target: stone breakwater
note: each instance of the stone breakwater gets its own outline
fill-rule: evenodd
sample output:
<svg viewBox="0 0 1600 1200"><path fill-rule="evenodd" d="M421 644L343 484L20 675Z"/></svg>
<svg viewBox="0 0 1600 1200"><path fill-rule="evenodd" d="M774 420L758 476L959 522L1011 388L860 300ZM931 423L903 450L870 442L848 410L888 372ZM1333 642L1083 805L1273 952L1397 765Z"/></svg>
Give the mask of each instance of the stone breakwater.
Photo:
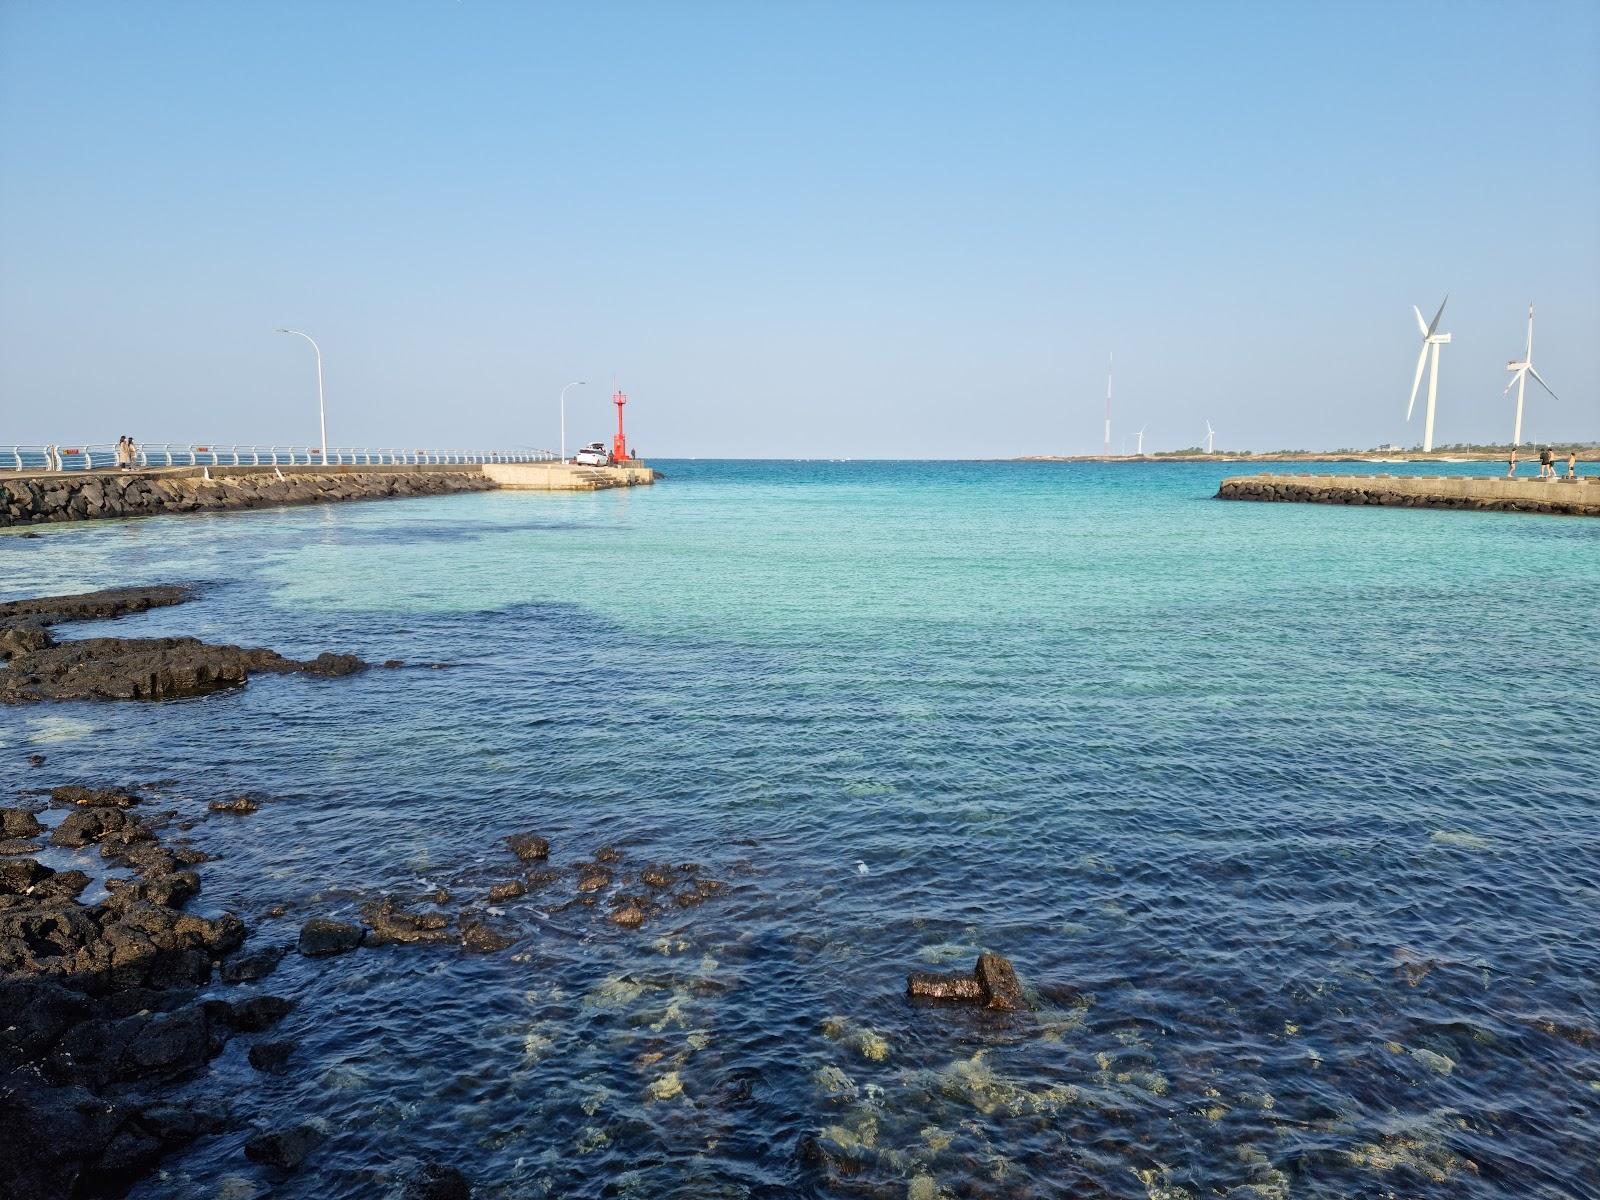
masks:
<svg viewBox="0 0 1600 1200"><path fill-rule="evenodd" d="M1573 482L1493 477L1357 476L1260 474L1225 478L1216 495L1218 499L1501 511L1600 516L1600 478L1585 478Z"/></svg>
<svg viewBox="0 0 1600 1200"><path fill-rule="evenodd" d="M0 478L0 527L84 520L334 502L491 490L497 486L477 465L443 467L372 468L328 471L303 469L281 473L271 468L212 468L208 479L202 470L184 468L145 472L61 474Z"/></svg>

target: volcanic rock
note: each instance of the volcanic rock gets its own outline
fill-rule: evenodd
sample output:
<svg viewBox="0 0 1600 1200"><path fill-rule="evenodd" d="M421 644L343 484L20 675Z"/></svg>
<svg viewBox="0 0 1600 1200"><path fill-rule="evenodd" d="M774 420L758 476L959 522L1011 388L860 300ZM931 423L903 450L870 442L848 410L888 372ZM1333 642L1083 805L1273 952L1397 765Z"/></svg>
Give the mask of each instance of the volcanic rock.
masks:
<svg viewBox="0 0 1600 1200"><path fill-rule="evenodd" d="M275 1025L294 1008L296 1002L287 998L271 995L257 995L232 1005L229 1022L234 1029L241 1032L261 1032Z"/></svg>
<svg viewBox="0 0 1600 1200"><path fill-rule="evenodd" d="M460 1171L438 1163L424 1163L408 1176L401 1200L471 1200L471 1189L469 1181Z"/></svg>
<svg viewBox="0 0 1600 1200"><path fill-rule="evenodd" d="M223 964L220 974L224 982L232 983L253 982L263 979L273 971L287 951L287 946L279 946L255 951L249 954L233 958Z"/></svg>
<svg viewBox="0 0 1600 1200"><path fill-rule="evenodd" d="M292 1171L299 1167L316 1147L324 1140L324 1135L312 1125L304 1124L284 1130L259 1133L249 1139L245 1146L245 1157L284 1171Z"/></svg>
<svg viewBox="0 0 1600 1200"><path fill-rule="evenodd" d="M442 944L455 940L448 930L450 919L446 914L435 912L417 913L406 910L391 896L385 896L381 900L362 906L362 914L371 929L365 943L376 946L394 942L407 944L424 943Z"/></svg>
<svg viewBox="0 0 1600 1200"><path fill-rule="evenodd" d="M982 953L971 975L955 975L914 972L908 976L907 995L918 998L977 1002L988 1008L1008 1011L1025 1009L1027 1005L1013 968L1007 959L997 954Z"/></svg>
<svg viewBox="0 0 1600 1200"><path fill-rule="evenodd" d="M493 953L514 944L517 938L479 919L462 919L461 924L461 941L464 948L475 953Z"/></svg>
<svg viewBox="0 0 1600 1200"><path fill-rule="evenodd" d="M504 840L513 853L523 862L539 861L549 857L549 844L547 840L533 833L522 833L507 836Z"/></svg>
<svg viewBox="0 0 1600 1200"><path fill-rule="evenodd" d="M21 808L2 807L0 811L0 837L7 839L25 839L43 831L43 827L33 813Z"/></svg>
<svg viewBox="0 0 1600 1200"><path fill-rule="evenodd" d="M279 1074L286 1069L288 1060L292 1055L296 1045L293 1041L283 1040L281 1041L261 1041L251 1046L248 1055L248 1061L253 1068L264 1073Z"/></svg>
<svg viewBox="0 0 1600 1200"><path fill-rule="evenodd" d="M299 954L309 957L321 957L339 955L355 949L363 939L364 931L360 925L324 918L313 918L303 924L298 941Z"/></svg>

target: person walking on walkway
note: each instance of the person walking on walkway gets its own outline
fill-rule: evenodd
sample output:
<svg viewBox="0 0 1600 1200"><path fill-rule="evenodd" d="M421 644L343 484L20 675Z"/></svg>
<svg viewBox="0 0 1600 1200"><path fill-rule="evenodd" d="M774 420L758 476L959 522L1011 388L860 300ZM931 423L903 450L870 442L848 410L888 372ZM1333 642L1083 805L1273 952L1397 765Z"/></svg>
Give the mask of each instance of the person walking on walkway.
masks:
<svg viewBox="0 0 1600 1200"><path fill-rule="evenodd" d="M1508 470L1506 474L1506 478L1510 479L1515 477L1517 466L1518 457L1516 448L1513 446L1510 452L1508 463Z"/></svg>
<svg viewBox="0 0 1600 1200"><path fill-rule="evenodd" d="M1576 454L1575 450L1570 450L1568 455L1566 480L1576 482Z"/></svg>
<svg viewBox="0 0 1600 1200"><path fill-rule="evenodd" d="M1554 477L1553 450L1547 445L1540 453L1540 480Z"/></svg>
<svg viewBox="0 0 1600 1200"><path fill-rule="evenodd" d="M116 467L120 470L126 470L128 465L127 438L125 434L117 441L115 456Z"/></svg>

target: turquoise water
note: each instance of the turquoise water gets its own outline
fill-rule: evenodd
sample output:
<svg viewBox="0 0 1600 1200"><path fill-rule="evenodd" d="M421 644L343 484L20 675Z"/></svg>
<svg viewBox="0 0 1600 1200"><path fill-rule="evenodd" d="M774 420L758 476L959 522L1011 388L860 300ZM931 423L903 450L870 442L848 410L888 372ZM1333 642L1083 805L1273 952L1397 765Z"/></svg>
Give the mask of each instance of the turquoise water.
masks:
<svg viewBox="0 0 1600 1200"><path fill-rule="evenodd" d="M167 706L67 705L0 711L0 784L160 781L178 808L241 789L273 797L255 817L205 822L204 906L239 910L262 943L290 940L307 915L346 915L377 890L478 892L511 873L500 836L536 828L564 866L612 842L634 863L695 861L729 893L628 931L532 895L498 914L521 940L500 956L394 946L318 963L290 958L264 986L300 999L283 1032L301 1043L287 1075L256 1076L234 1044L197 1091L231 1091L242 1125L294 1110L326 1124L330 1140L300 1176L272 1180L240 1155L245 1130L200 1142L135 1195L215 1196L222 1185L287 1197L380 1195L412 1155L454 1161L490 1196L1600 1196L1600 617L1600 521L1522 515L1214 502L1221 464L674 463L656 488L573 496L508 493L50 528L40 540L0 539L5 596L143 582L205 581L200 601L122 621L119 628L448 665L329 681L262 677L238 693ZM908 1004L907 970L968 966L981 948L1010 955L1039 1008L1020 1020Z"/></svg>

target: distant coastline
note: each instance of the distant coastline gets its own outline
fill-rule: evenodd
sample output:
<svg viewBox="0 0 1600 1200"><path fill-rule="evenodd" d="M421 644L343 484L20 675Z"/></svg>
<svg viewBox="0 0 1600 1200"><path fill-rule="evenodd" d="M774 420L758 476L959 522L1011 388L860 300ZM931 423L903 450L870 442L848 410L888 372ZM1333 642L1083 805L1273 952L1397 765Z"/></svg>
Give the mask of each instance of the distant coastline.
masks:
<svg viewBox="0 0 1600 1200"><path fill-rule="evenodd" d="M1018 462L1105 462L1125 463L1202 462L1234 463L1239 462L1361 462L1365 463L1504 462L1511 451L1509 447L1495 448L1443 449L1427 453L1419 451L1343 450L1329 452L1285 451L1251 453L1239 452L1165 452L1142 455L1029 455L1000 460ZM1569 450L1577 451L1579 458L1600 456L1600 445L1590 442L1549 442L1551 446L1560 448L1563 455ZM1537 448L1526 447L1519 450L1519 457L1526 461L1537 460Z"/></svg>

